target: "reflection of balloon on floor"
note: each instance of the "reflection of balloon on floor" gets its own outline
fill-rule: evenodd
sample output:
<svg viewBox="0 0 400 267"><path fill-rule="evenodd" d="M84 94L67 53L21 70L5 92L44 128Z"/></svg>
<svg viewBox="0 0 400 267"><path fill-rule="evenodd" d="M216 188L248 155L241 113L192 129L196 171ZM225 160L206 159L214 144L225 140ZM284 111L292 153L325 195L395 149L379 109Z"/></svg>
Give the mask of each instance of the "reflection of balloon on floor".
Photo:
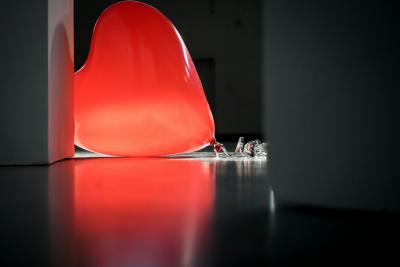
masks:
<svg viewBox="0 0 400 267"><path fill-rule="evenodd" d="M189 53L181 37L171 22L157 10L145 4L131 1L124 1L112 5L102 13L97 22L93 33L90 52L84 67L75 74L75 144L92 151L111 155L128 156L155 156L193 151L203 148L212 142L214 134L214 121L198 75Z"/></svg>
<svg viewBox="0 0 400 267"><path fill-rule="evenodd" d="M206 240L208 225L212 210L214 195L214 170L211 163L185 160L144 159L114 158L110 159L89 159L77 161L75 166L74 201L75 233L78 249L82 253L79 257L85 259L85 266L160 266L183 266L194 262Z"/></svg>

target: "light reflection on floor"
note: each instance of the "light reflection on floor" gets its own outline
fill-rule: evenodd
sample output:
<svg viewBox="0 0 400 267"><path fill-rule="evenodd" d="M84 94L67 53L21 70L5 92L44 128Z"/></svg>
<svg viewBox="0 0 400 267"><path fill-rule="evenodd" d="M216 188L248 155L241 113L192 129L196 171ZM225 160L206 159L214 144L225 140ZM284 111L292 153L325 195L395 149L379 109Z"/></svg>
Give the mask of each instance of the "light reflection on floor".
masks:
<svg viewBox="0 0 400 267"><path fill-rule="evenodd" d="M232 172L239 177L249 177L265 173L265 161L258 159L218 159L208 152L188 154L171 158L112 158L80 151L74 160L64 161L54 164L49 174L51 215L53 234L53 245L60 254L56 258L56 265L73 267L78 266L96 267L117 266L198 266L211 243L212 235L212 223L215 210L216 172L221 176L228 175Z"/></svg>
<svg viewBox="0 0 400 267"><path fill-rule="evenodd" d="M138 159L116 158L114 159L87 159L76 162L75 166L74 203L75 233L79 238L79 243L89 266L183 266L183 262L191 262L197 247L202 245L202 239L207 231L208 223L212 214L212 208L214 196L215 178L213 165L206 162L157 159Z"/></svg>

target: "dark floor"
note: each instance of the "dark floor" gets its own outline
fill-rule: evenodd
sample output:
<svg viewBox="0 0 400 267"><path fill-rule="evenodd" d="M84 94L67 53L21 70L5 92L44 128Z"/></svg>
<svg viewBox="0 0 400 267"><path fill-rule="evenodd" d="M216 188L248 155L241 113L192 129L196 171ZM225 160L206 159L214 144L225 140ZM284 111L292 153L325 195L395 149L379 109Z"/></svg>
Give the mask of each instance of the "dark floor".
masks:
<svg viewBox="0 0 400 267"><path fill-rule="evenodd" d="M280 202L274 195L274 189L266 177L267 161L258 159L216 159L205 153L187 155L183 158L154 159L106 158L84 158L91 155L80 153L78 159L61 161L50 166L24 167L0 167L1 229L1 249L0 266L66 266L70 267L181 266L272 266L305 265L336 266L352 264L358 266L367 263L374 263L378 266L397 266L399 262L398 254L400 239L400 216L395 213L372 212L351 210L335 210Z"/></svg>

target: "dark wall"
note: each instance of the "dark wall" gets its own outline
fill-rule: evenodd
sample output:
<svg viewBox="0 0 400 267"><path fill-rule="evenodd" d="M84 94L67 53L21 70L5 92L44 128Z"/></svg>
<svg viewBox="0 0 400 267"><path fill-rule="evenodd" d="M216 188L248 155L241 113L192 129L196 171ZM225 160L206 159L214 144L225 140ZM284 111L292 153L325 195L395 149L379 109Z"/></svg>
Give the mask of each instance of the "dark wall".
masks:
<svg viewBox="0 0 400 267"><path fill-rule="evenodd" d="M217 134L261 134L262 130L261 116L260 53L260 0L242 0L149 0L144 2L157 8L171 20L181 34L191 54L201 79L215 119ZM102 11L116 0L76 0L75 5L75 64L76 69L83 65L88 53L91 35L95 22Z"/></svg>
<svg viewBox="0 0 400 267"><path fill-rule="evenodd" d="M274 182L277 196L289 200L307 204L382 209L396 209L400 207L399 130L399 46L400 5L398 1L314 0L303 1L293 0L266 0L263 7L264 56L265 114L265 130L270 143L271 159L268 172Z"/></svg>
<svg viewBox="0 0 400 267"><path fill-rule="evenodd" d="M1 82L0 89L0 164L21 164L47 162L48 158L48 64L48 52L47 48L48 28L47 1L33 1L23 4L25 8L21 9L21 3L3 0L0 4L0 25L4 33L0 47L0 56L2 60L0 67L0 78Z"/></svg>

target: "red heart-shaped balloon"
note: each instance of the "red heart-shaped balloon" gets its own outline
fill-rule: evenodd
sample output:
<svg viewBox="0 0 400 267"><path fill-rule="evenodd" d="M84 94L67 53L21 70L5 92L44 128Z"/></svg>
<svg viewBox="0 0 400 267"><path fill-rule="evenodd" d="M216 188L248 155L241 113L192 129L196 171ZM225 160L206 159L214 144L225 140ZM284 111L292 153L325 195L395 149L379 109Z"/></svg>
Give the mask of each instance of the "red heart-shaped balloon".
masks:
<svg viewBox="0 0 400 267"><path fill-rule="evenodd" d="M97 21L92 38L90 52L85 64L75 75L75 141L76 145L94 152L120 156L155 156L194 151L209 145L214 139L214 121L197 72L181 36L170 21L156 9L146 4L132 1L124 1L112 5L103 12Z"/></svg>

